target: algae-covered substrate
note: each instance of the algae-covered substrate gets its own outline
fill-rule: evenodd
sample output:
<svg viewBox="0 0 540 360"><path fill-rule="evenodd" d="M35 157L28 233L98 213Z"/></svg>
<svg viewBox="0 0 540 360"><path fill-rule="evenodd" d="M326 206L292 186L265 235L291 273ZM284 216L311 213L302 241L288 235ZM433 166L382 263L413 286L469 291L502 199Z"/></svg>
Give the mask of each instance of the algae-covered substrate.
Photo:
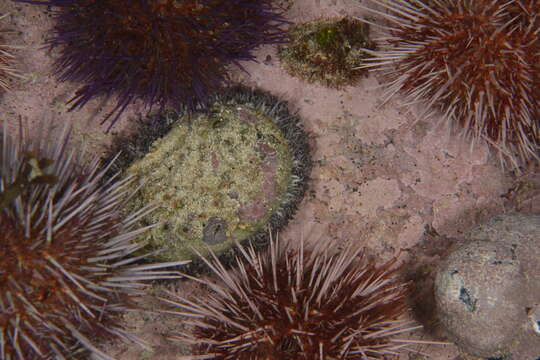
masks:
<svg viewBox="0 0 540 360"><path fill-rule="evenodd" d="M286 44L279 46L279 55L282 66L289 74L311 83L319 83L327 87L339 89L345 86L355 85L365 76L366 72L362 67L364 60L370 56L368 51L374 49L375 45L369 38L370 29L368 24L359 20L345 17L340 19L321 19L292 26L289 32L289 40Z"/></svg>
<svg viewBox="0 0 540 360"><path fill-rule="evenodd" d="M236 251L234 243L250 240L258 247L265 245L270 231L275 232L285 225L293 214L306 189L311 163L307 139L297 116L290 114L285 103L265 93L236 86L217 96L208 111L191 114L180 112L167 113L157 118L140 121L136 136L118 138L114 151L123 150L119 165L125 176L134 175L133 187L141 187L126 207L127 211L141 208L153 203L158 207L145 217L142 225L159 224L139 237L139 241L147 243L153 249L162 251L154 257L164 262L182 259L198 260L197 252L206 257L210 249L225 261L231 260ZM196 263L190 267L194 270L201 264ZM137 134L145 139L135 139Z"/></svg>

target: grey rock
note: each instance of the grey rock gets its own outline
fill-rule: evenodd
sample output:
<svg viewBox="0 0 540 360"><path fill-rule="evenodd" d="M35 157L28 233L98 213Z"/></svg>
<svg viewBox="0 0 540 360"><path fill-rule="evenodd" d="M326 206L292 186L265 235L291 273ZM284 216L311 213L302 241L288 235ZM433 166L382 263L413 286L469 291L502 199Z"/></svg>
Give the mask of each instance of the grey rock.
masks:
<svg viewBox="0 0 540 360"><path fill-rule="evenodd" d="M526 297L528 303L540 302L540 214L527 214L515 213L495 217L473 229L468 236L471 240L478 240L482 239L496 242L500 242L512 247L514 252L521 263L522 270L527 279L527 292L521 295Z"/></svg>
<svg viewBox="0 0 540 360"><path fill-rule="evenodd" d="M438 316L449 337L464 351L472 355L494 358L506 355L514 359L533 360L540 357L540 329L536 328L540 301L540 214L509 214L495 217L473 229L467 236L467 242L455 249L439 267L435 282L435 294Z"/></svg>
<svg viewBox="0 0 540 360"><path fill-rule="evenodd" d="M521 271L519 262L510 247L487 241L473 241L461 246L452 253L441 266L435 280L435 295L437 307L441 322L452 340L461 348L472 355L490 357L498 355L510 345L515 335L515 328L526 321L524 297L515 297L524 291L525 277Z"/></svg>
<svg viewBox="0 0 540 360"><path fill-rule="evenodd" d="M521 265L522 271L526 279L524 292L515 296L524 298L526 305L525 311L528 316L527 321L515 329L516 337L507 350L513 359L534 360L540 359L540 334L535 326L540 318L540 214L515 213L495 217L471 231L470 239L485 239L496 242L500 242L512 247Z"/></svg>

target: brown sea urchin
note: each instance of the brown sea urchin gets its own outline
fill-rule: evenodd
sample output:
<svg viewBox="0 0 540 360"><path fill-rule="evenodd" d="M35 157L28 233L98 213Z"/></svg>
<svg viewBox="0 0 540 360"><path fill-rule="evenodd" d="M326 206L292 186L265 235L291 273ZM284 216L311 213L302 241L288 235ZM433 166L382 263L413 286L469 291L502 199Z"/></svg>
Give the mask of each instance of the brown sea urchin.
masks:
<svg viewBox="0 0 540 360"><path fill-rule="evenodd" d="M381 359L397 354L399 350L419 341L400 338L400 334L420 328L413 323L403 320L402 316L407 310L406 297L408 285L398 280L395 259L377 267L361 255L361 251L349 247L338 253L330 253L329 248L318 247L313 250L306 250L302 241L296 246L285 246L276 241L270 241L269 254L256 253L254 249L241 247L242 259L237 259L238 270L226 270L217 259L207 262L218 280L194 279L208 288L212 295L194 301L172 293L170 299L162 299L173 308L164 312L191 318L188 328L172 338L192 345L193 357L187 358L226 360L322 360L326 359L359 360Z"/></svg>
<svg viewBox="0 0 540 360"><path fill-rule="evenodd" d="M0 89L9 90L11 80L16 79L22 79L23 77L19 71L15 68L14 63L15 56L13 54L13 50L17 48L16 46L9 45L5 43L6 41L2 35L11 31L7 30L0 30ZM5 14L0 16L0 20L4 19L4 18L10 14Z"/></svg>
<svg viewBox="0 0 540 360"><path fill-rule="evenodd" d="M477 0L371 0L381 7L380 11L369 5L369 10L389 20L388 35L382 39L381 49L370 53L374 56L365 67L377 67L385 71L389 79L388 96L401 92L413 102L422 101L441 110L449 122L457 122L472 139L485 138L517 165L516 160L540 159L540 25L540 2L533 0L511 0L507 1Z"/></svg>
<svg viewBox="0 0 540 360"><path fill-rule="evenodd" d="M91 351L99 359L111 359L92 344L96 336L138 341L120 327L118 314L132 307L131 298L141 293L144 286L140 281L160 278L175 277L177 273L161 270L165 267L184 263L144 265L136 264L137 258L128 256L142 246L132 243L132 239L146 229L133 229L133 225L149 208L123 218L120 211L126 200L126 186L131 180L102 180L107 168L100 169L99 161L83 162L81 153L67 150L69 133L66 129L60 137L54 137L51 128L34 138L28 137L22 124L19 132L11 132L4 124L0 141L0 359L22 360L45 359L65 359L77 353Z"/></svg>

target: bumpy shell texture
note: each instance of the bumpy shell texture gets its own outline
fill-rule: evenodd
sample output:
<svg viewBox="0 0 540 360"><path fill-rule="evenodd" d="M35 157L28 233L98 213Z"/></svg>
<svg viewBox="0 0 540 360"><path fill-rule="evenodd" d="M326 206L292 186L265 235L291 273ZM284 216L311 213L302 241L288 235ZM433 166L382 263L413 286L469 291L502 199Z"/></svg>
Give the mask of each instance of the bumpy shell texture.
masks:
<svg viewBox="0 0 540 360"><path fill-rule="evenodd" d="M268 221L268 225L274 233L284 228L294 215L308 188L312 166L311 153L308 136L304 129L301 118L296 114L289 111L287 103L264 91L249 89L242 86L232 86L212 97L213 106L230 106L250 108L271 119L280 130L286 140L292 161L290 178L280 201L276 204ZM155 117L141 118L135 125L136 132L116 136L105 158L109 160L118 155L118 159L111 167L112 173L122 172L129 168L133 163L143 158L151 151L152 145L155 141L165 136L173 129L177 121L186 121L186 116L193 115L193 122L197 121L197 113L189 114L182 108L176 112L162 114ZM258 249L267 248L269 236L265 226L261 228L247 238L239 241L253 244ZM227 266L235 263L235 258L239 253L233 243L229 249L218 253L219 260ZM183 267L183 271L192 274L208 271L207 266L197 256L190 264ZM181 234L175 233L174 238L181 239ZM216 132L221 131L217 127Z"/></svg>
<svg viewBox="0 0 540 360"><path fill-rule="evenodd" d="M321 360L325 359L360 360L379 359L398 354L399 350L416 341L402 338L398 335L421 327L401 318L407 310L406 295L408 286L399 280L394 260L379 266L373 264L360 255L360 251L347 248L341 252L332 254L321 247L306 251L302 242L295 246L284 246L272 239L268 253L260 254L252 248L240 247L242 258L238 260L238 270L227 270L216 258L208 263L217 279L195 279L209 289L210 295L194 300L172 293L164 301L173 306L164 312L190 318L186 329L173 338L192 345L193 358L207 359L264 360Z"/></svg>
<svg viewBox="0 0 540 360"><path fill-rule="evenodd" d="M521 160L540 159L540 52L540 2L536 0L512 0L504 1L482 0L372 0L368 9L389 21L387 36L381 39L383 47L372 53L375 57L367 60L373 62L367 66L381 68L389 77L388 96L401 92L412 102L423 101L430 107L439 108L450 123L457 123L463 129L463 133L472 139L485 139L498 149L501 156L517 167Z"/></svg>
<svg viewBox="0 0 540 360"><path fill-rule="evenodd" d="M83 162L81 153L67 150L69 131L64 131L59 137L48 129L40 129L41 136L31 138L26 135L26 128L21 125L18 131L10 131L6 125L1 131L0 161L0 359L22 360L39 359L64 359L79 353L92 352L99 359L111 359L94 346L94 339L117 338L138 342L136 338L124 331L119 323L119 314L123 311L136 308L130 300L141 293L145 286L141 281L159 278L176 277L174 273L160 269L172 264L136 265L137 258L128 256L142 246L131 243L132 239L146 229L133 229L133 225L148 208L127 217L119 216L126 199L125 185L131 180L102 180L106 169L101 169L97 158L92 162Z"/></svg>
<svg viewBox="0 0 540 360"><path fill-rule="evenodd" d="M38 1L18 0L24 2L54 6L57 23L47 43L54 48L59 47L60 54L55 63L55 71L61 81L72 81L82 84L70 102L73 109L82 107L90 100L99 96L117 96L117 104L111 115L115 121L128 105L139 99L148 107L158 104L177 107L181 104L193 109L206 104L208 96L228 82L227 67L233 63L254 59L252 53L259 45L281 42L285 34L279 27L285 22L279 9L272 4L272 0L163 0L130 0L129 5L123 0L50 0Z"/></svg>

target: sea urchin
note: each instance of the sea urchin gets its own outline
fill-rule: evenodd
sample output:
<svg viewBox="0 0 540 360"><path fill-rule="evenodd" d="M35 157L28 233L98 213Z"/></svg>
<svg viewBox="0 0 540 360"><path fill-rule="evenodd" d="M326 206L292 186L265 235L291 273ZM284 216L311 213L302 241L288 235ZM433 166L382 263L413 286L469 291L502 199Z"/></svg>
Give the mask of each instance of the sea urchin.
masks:
<svg viewBox="0 0 540 360"><path fill-rule="evenodd" d="M140 98L147 107L156 104L175 106L184 105L192 110L206 103L208 97L228 81L226 69L230 64L253 59L252 51L260 45L280 42L285 35L279 26L285 22L279 9L273 5L273 0L132 0L127 3L123 0L17 0L16 1L55 6L57 23L48 42L51 47L60 47L60 55L55 64L56 73L61 81L72 81L83 84L70 101L71 109L80 108L93 98L100 96L117 96L117 105L110 115L115 114L114 122L127 105Z"/></svg>
<svg viewBox="0 0 540 360"><path fill-rule="evenodd" d="M15 68L14 63L14 59L15 57L12 52L13 49L17 49L19 47L6 44L3 36L1 36L0 40L0 89L9 90L10 86L10 81L17 78L22 79L23 77L19 71ZM0 16L0 20L4 19L4 18L10 14L5 14ZM0 33L4 34L11 32L8 30L2 30Z"/></svg>
<svg viewBox="0 0 540 360"><path fill-rule="evenodd" d="M387 74L390 80L388 92L390 96L401 90L413 103L420 100L443 111L446 119L461 124L466 135L486 139L516 164L515 160L540 159L540 25L540 3L536 0L511 0L505 1L481 0L371 0L388 11L380 11L371 6L367 8L390 21L389 33L379 51L374 51L367 67L381 67Z"/></svg>
<svg viewBox="0 0 540 360"><path fill-rule="evenodd" d="M421 327L400 318L407 310L406 297L408 284L398 281L395 259L378 267L361 256L361 251L348 247L335 255L320 247L307 251L301 241L299 246L285 246L276 241L271 241L268 254L257 254L253 248L239 247L244 259L237 259L238 270L226 270L218 260L207 261L218 281L192 278L207 287L212 294L196 301L171 293L169 299L162 299L173 307L163 312L191 318L185 330L172 338L192 345L193 358L224 360L328 360L332 359L351 360L383 359L387 356L397 354L400 349L419 340L400 339L398 335Z"/></svg>
<svg viewBox="0 0 540 360"><path fill-rule="evenodd" d="M68 131L58 138L53 136L52 130L42 131L39 137L29 138L22 124L18 133L12 134L4 124L0 143L0 360L64 359L81 351L91 351L100 359L111 359L92 344L96 337L117 337L133 341L137 340L124 331L119 324L118 314L132 307L131 298L146 286L139 281L159 278L176 277L176 273L160 270L165 267L185 263L142 265L133 264L139 259L128 255L142 247L131 242L133 238L147 229L133 229L133 225L148 209L123 217L120 212L126 200L126 186L131 180L102 180L107 169L100 169L98 160L83 163L81 152L67 151Z"/></svg>

